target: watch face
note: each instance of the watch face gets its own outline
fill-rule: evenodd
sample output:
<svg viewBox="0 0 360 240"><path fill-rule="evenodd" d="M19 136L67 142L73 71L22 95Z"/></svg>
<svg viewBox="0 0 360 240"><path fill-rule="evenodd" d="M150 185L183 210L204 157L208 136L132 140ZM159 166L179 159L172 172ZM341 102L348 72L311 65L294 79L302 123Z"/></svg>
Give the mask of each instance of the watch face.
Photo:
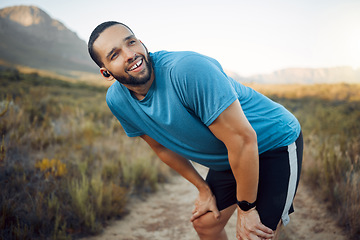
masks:
<svg viewBox="0 0 360 240"><path fill-rule="evenodd" d="M255 207L256 205L256 200L254 203L250 203L246 201L237 201L237 205L239 206L241 210L246 211L250 210L250 209Z"/></svg>

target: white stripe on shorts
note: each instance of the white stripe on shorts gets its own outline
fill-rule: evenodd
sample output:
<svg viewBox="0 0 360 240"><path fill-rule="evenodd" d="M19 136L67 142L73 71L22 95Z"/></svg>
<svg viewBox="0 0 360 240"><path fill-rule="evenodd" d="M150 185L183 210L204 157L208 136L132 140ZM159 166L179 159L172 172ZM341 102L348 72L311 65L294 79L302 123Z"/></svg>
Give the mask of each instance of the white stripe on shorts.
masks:
<svg viewBox="0 0 360 240"><path fill-rule="evenodd" d="M295 142L288 146L289 160L290 169L290 173L288 189L287 197L284 209L281 217L283 225L286 226L290 221L290 219L288 213L294 198L296 187L298 171L298 168L296 146Z"/></svg>

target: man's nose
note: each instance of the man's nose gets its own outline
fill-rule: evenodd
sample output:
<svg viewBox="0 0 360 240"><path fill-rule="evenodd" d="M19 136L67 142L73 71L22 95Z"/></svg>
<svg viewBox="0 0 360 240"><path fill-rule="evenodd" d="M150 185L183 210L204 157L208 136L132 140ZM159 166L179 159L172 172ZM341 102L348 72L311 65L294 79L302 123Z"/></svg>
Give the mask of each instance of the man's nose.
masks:
<svg viewBox="0 0 360 240"><path fill-rule="evenodd" d="M136 53L134 51L130 49L126 49L124 52L125 57L126 61L130 62L134 60L136 57Z"/></svg>

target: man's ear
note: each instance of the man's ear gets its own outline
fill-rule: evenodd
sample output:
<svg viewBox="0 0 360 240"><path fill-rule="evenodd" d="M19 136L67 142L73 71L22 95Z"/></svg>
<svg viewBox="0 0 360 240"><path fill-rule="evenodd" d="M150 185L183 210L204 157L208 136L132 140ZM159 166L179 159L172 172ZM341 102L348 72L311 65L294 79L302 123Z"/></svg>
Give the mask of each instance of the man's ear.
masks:
<svg viewBox="0 0 360 240"><path fill-rule="evenodd" d="M100 68L100 72L101 74L106 80L111 81L115 78L109 73L109 72L106 68L102 67L104 68Z"/></svg>
<svg viewBox="0 0 360 240"><path fill-rule="evenodd" d="M148 53L148 50L144 43L140 40L139 39L140 42L143 46Z"/></svg>

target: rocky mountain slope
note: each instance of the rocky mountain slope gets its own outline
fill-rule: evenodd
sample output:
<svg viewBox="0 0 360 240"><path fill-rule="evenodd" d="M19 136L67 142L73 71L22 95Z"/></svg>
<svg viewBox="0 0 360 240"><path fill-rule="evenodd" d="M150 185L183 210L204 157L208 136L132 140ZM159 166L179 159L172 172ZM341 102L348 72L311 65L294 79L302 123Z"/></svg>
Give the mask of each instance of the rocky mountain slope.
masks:
<svg viewBox="0 0 360 240"><path fill-rule="evenodd" d="M8 64L16 64L26 66L33 68L53 71L59 73L71 75L71 71L92 72L98 72L97 68L90 58L87 52L87 46L85 42L60 22L51 18L47 13L34 6L16 6L0 9L0 60Z"/></svg>
<svg viewBox="0 0 360 240"><path fill-rule="evenodd" d="M87 52L86 42L80 39L75 32L70 30L60 22L50 17L47 13L35 6L15 6L6 8L0 10L0 64L12 65L14 64L26 66L33 68L52 71L70 77L77 77L77 72L98 73L98 68L92 61ZM341 82L350 83L360 83L360 68L356 69L344 66L345 67L321 68L316 69L308 68L290 68L281 70L268 74L264 74L247 77L243 77L233 72L228 72L229 75L238 81L248 83L271 84L303 84L326 83L337 83Z"/></svg>

